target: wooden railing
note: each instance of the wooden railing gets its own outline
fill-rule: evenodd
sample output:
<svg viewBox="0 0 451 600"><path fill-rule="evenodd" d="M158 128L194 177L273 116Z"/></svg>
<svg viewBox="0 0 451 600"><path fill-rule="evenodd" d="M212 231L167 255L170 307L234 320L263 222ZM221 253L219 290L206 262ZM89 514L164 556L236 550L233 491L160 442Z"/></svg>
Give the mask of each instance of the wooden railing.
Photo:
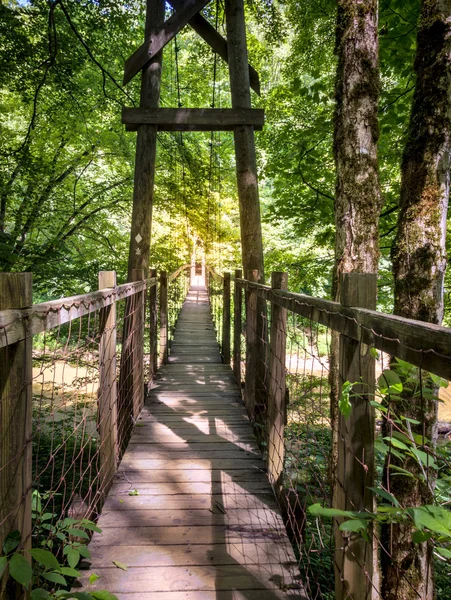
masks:
<svg viewBox="0 0 451 600"><path fill-rule="evenodd" d="M371 489L375 484L375 432L376 350L381 352L379 362L389 369L396 357L418 368L418 381L427 380L430 374L451 380L451 329L376 311L376 275L355 273L343 275L340 303L287 291L287 273L273 273L271 286L256 283L254 272L245 280L238 269L234 277L232 350L234 374L243 391L244 402L261 442L268 469L268 475L278 498L292 538L297 545L301 563L306 554L305 539L308 505L320 502L337 509L373 512L375 498ZM377 568L378 541L343 532L338 528L343 519L336 518L335 545L312 547L308 550L321 553L329 549L335 565L336 598L369 598L378 585L372 571ZM329 472L315 486L325 491L323 497L303 495L293 483L293 472L306 477L308 457L299 463L299 455L304 453L296 435L304 439L328 439L330 431L330 441L322 445L315 441ZM306 340L315 333L315 327L326 341L329 351L332 331L339 334L339 399L344 385L351 386L346 392L351 408L348 415L336 414L329 402L330 359ZM231 310L223 309L222 343L224 362L230 362ZM225 273L217 283L223 285L223 307L230 307L230 274ZM381 412L377 418L388 421L387 430L393 431L393 422ZM304 574L313 579L308 566L302 566ZM229 353L223 346L229 344ZM312 590L315 598L318 591Z"/></svg>
<svg viewBox="0 0 451 600"><path fill-rule="evenodd" d="M9 532L20 530L23 548L30 548L35 523L32 519L32 493L39 492L49 506L59 505L53 518L60 519L70 514L90 518L99 511L115 473L132 428L143 406L146 387L152 385L159 362L166 362L168 354L169 323L174 322L187 288L185 279L179 284L180 276L190 265L184 265L168 276L151 269L150 277L117 286L115 271L99 272L99 291L32 305L32 275L28 273L0 273L0 549ZM33 353L34 340L40 342Z"/></svg>

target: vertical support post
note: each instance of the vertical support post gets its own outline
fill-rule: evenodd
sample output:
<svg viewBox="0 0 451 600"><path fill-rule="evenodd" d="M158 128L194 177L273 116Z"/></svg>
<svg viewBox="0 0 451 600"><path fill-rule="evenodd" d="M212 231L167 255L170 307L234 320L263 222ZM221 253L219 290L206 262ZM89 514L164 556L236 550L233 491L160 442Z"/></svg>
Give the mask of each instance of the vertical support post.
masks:
<svg viewBox="0 0 451 600"><path fill-rule="evenodd" d="M237 182L240 210L241 240L244 272L247 276L248 270L257 269L262 283L264 280L264 266L258 184L254 134L253 126L234 126L234 132ZM251 108L250 87L243 0L225 0L225 9L228 49L228 57L232 105L233 108Z"/></svg>
<svg viewBox="0 0 451 600"><path fill-rule="evenodd" d="M287 310L271 302L271 310L269 386L268 409L267 413L268 421L268 475L271 483L277 486L283 473L284 457L284 434L286 410L286 370L285 366L286 360L286 338ZM272 272L271 289L287 290L288 274L284 272Z"/></svg>
<svg viewBox="0 0 451 600"><path fill-rule="evenodd" d="M368 488L374 485L374 410L369 403L373 397L375 385L375 362L370 354L368 346L344 335L340 335L340 361L339 366L340 384L339 395L344 381L357 382L353 387L350 399L352 407L350 416L346 419L340 414L338 426L338 462L334 506L339 509L357 511L373 511L373 494ZM352 598L371 600L372 594L373 550L371 541L367 543L360 535L339 531L339 524L344 519L337 519L335 525L335 566L336 596L337 600ZM375 310L377 294L377 275L372 273L345 273L342 278L340 303L344 306L362 307Z"/></svg>
<svg viewBox="0 0 451 600"><path fill-rule="evenodd" d="M146 294L144 290L135 294L134 326L132 332L132 366L133 388L133 421L135 423L144 405L144 340L145 302ZM134 269L132 278L136 281L144 281L144 269Z"/></svg>
<svg viewBox="0 0 451 600"><path fill-rule="evenodd" d="M0 549L8 533L19 529L21 535L21 549L31 549L31 514L32 456L32 337L27 334L25 339L0 349L0 432ZM0 273L0 310L25 308L32 305L32 273ZM0 597L17 598L24 598L22 587L14 584L10 588L5 575L0 582Z"/></svg>
<svg viewBox="0 0 451 600"><path fill-rule="evenodd" d="M242 289L241 285L237 284L237 279L242 278L242 271L236 268L235 272L234 295L234 318L233 341L233 371L238 385L241 386L241 333L242 311Z"/></svg>
<svg viewBox="0 0 451 600"><path fill-rule="evenodd" d="M223 321L222 344L222 351L223 363L230 365L231 352L230 351L230 346L231 338L230 340L231 314L230 310L231 308L231 276L229 272L224 272L223 287Z"/></svg>
<svg viewBox="0 0 451 600"><path fill-rule="evenodd" d="M160 274L160 354L159 352L160 360L160 364L166 364L168 361L168 290L167 272L163 270Z"/></svg>
<svg viewBox="0 0 451 600"><path fill-rule="evenodd" d="M157 297L158 286L156 282L155 284L149 288L148 300L149 304L149 343L150 347L149 354L149 385L153 382L156 376L158 365L158 345L157 324L158 320ZM151 278L157 278L157 270L152 268L149 272Z"/></svg>
<svg viewBox="0 0 451 600"><path fill-rule="evenodd" d="M256 375L258 363L258 338L257 325L258 321L257 316L257 295L249 289L246 293L246 362L245 385L245 404L251 419L255 417L256 389ZM247 274L247 278L249 282L258 282L258 270L250 270Z"/></svg>
<svg viewBox="0 0 451 600"><path fill-rule="evenodd" d="M140 124L138 128L136 147L133 204L128 266L128 281L132 280L134 269L143 269L147 275L149 258L154 192L154 182L157 146L157 125ZM140 108L158 108L160 99L160 88L163 52L159 51L142 70L140 102ZM165 14L165 0L147 0L146 11L145 40L149 39L151 32L163 23Z"/></svg>
<svg viewBox="0 0 451 600"><path fill-rule="evenodd" d="M100 451L101 487L104 491L105 497L116 471L118 456L118 443L117 432L118 428L117 413L116 349L117 333L116 302L100 310L99 319L100 330L99 359L99 396L98 400ZM116 271L100 271L98 278L99 290L116 288Z"/></svg>

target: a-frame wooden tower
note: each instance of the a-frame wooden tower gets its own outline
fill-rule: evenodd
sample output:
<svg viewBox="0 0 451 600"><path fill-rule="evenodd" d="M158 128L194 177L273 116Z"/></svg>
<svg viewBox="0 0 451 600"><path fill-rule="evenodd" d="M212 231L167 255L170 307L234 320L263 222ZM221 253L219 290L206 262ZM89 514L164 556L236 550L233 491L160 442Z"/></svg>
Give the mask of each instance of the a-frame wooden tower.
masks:
<svg viewBox="0 0 451 600"><path fill-rule="evenodd" d="M143 272L147 275L149 264L157 136L157 130L188 131L234 130L244 275L257 269L260 282L264 279L260 213L254 134L254 129L261 129L264 121L263 109L251 109L250 87L260 94L259 75L248 63L243 0L225 0L225 8L227 39L223 38L216 30L200 13L210 0L167 0L176 11L165 22L165 0L147 0L146 15L145 40L141 47L125 62L124 85L141 71L142 75L140 108L124 108L122 118L128 130L137 131L133 207L128 272L128 279L132 280L137 272ZM213 109L159 108L162 56L163 47L188 23L229 66L232 109Z"/></svg>

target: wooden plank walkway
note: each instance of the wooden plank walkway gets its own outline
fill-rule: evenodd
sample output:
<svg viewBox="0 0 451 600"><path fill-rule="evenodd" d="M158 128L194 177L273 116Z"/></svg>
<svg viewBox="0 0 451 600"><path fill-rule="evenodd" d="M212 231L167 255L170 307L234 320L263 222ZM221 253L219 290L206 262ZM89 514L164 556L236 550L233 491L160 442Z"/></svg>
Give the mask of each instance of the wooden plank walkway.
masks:
<svg viewBox="0 0 451 600"><path fill-rule="evenodd" d="M305 599L292 549L287 537L241 397L230 367L221 363L205 288L191 288L183 307L175 332L168 365L161 368L133 434L99 521L103 534L95 534L90 544L92 559L91 570L84 576L85 590L106 589L124 600L270 600L278 598ZM101 576L93 585L87 585L91 573ZM115 567L113 560L125 564L128 570Z"/></svg>

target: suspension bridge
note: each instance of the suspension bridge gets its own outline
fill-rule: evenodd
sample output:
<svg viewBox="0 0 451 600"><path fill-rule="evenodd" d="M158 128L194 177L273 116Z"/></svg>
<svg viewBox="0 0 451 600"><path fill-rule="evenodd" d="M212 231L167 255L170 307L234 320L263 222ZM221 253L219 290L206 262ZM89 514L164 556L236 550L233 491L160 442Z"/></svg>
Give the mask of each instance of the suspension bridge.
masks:
<svg viewBox="0 0 451 600"><path fill-rule="evenodd" d="M289 291L286 271L271 273L271 285L265 285L254 131L263 128L264 113L251 107L251 89L260 94L259 73L248 63L243 4L240 0L224 0L226 38L200 13L209 0L168 0L175 12L165 20L165 1L147 0L144 44L125 62L124 85L141 72L140 106L123 109L122 120L128 131L137 131L134 192L127 283L117 285L115 272L100 271L98 291L33 305L31 273L0 273L0 496L1 600L28 598L33 584L35 597L46 598L59 587L81 598L105 589L121 600L269 600L275 598L370 600L381 597L380 558L391 554L369 522L377 506L387 513L396 507L378 479L381 456L406 445L429 482L429 443L419 422L406 423L380 408L376 378L398 359L418 384L414 392L424 402L451 376L451 329L376 312L377 275L351 272L343 275L339 303ZM193 263L170 273L149 268L157 131L234 131L243 272L219 273L204 263L199 276ZM187 24L216 52L229 65L231 108L214 107L206 108L182 108L178 91L178 108L160 108L162 49ZM341 412L331 399L334 384L341 394ZM398 577L410 578L400 564ZM439 467L451 469L445 457Z"/></svg>

